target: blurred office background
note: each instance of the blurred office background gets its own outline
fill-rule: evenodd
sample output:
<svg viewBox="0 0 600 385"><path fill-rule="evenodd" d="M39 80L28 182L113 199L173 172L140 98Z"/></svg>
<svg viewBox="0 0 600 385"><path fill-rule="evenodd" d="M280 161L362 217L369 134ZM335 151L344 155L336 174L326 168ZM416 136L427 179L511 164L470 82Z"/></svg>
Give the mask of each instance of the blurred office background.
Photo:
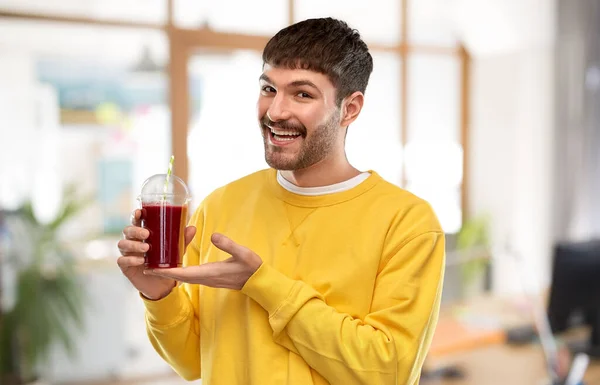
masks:
<svg viewBox="0 0 600 385"><path fill-rule="evenodd" d="M211 0L0 0L0 266L1 300L0 325L9 325L21 308L25 333L38 327L58 339L31 338L43 348L31 370L44 384L178 384L169 368L158 358L146 338L141 301L116 267L116 244L134 206L142 182L153 174L166 172L170 155L175 154L175 173L187 181L193 194L193 207L216 187L266 166L255 112L262 48L270 36L290 23L311 17L330 16L341 18L360 31L374 56L374 71L367 90L364 111L347 136L348 158L357 168L378 170L386 179L431 201L448 235L448 261L444 294L444 311L427 365L428 374L452 367L460 374L456 380L426 374L423 383L490 384L520 384L504 377L508 367L515 368L519 382L537 384L546 377L543 351L534 334L521 338L528 343L508 344L510 328L531 328L535 305L546 310L553 287L553 268L558 245L588 245L600 235L600 46L600 0ZM591 364L587 382L600 384L598 365ZM4 357L17 354L0 335ZM585 293L600 305L598 293L591 285ZM72 343L71 356L59 344L65 339ZM592 258L600 264L600 250L591 247ZM590 317L578 322L589 334ZM579 306L589 314L589 301Z"/></svg>

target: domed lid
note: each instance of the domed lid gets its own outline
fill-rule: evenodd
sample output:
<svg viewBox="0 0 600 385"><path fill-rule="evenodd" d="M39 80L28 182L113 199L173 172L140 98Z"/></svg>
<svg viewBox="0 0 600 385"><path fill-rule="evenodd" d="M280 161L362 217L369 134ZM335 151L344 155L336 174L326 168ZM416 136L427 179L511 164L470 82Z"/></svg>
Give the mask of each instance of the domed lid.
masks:
<svg viewBox="0 0 600 385"><path fill-rule="evenodd" d="M188 188L184 181L175 175L170 175L167 180L167 174L157 174L148 178L142 185L140 196L140 199L144 202L160 202L165 201L174 204L182 204L187 202L190 198L190 193Z"/></svg>

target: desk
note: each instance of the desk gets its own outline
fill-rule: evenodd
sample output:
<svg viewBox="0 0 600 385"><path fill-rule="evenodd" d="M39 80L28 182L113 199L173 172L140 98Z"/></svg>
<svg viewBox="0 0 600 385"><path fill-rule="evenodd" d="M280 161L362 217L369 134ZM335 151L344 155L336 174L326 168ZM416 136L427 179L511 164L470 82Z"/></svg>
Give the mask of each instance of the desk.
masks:
<svg viewBox="0 0 600 385"><path fill-rule="evenodd" d="M543 351L539 342L519 346L508 345L494 333L487 337L475 336L473 342L456 344L454 350L443 342L447 339L451 342L462 338L449 338L441 333L449 328L441 327L434 338L434 350L427 360L425 367L432 368L443 366L457 366L465 372L465 379L422 379L421 385L545 385L547 380L546 363ZM494 319L500 328L531 324L531 312L523 304L528 302L520 299L481 297L463 303L444 306L440 315L440 323L454 321L458 314L472 313L485 320ZM586 373L585 380L586 385L600 385L600 361L592 361ZM582 333L576 332L564 337L568 340L579 337Z"/></svg>
<svg viewBox="0 0 600 385"><path fill-rule="evenodd" d="M543 385L547 377L545 369L545 361L541 347L537 344L531 344L518 347L502 344L498 344L450 355L444 359L444 363L458 366L462 368L467 376L463 379L422 380L420 385ZM592 361L586 373L585 380L586 385L600 385L600 362Z"/></svg>

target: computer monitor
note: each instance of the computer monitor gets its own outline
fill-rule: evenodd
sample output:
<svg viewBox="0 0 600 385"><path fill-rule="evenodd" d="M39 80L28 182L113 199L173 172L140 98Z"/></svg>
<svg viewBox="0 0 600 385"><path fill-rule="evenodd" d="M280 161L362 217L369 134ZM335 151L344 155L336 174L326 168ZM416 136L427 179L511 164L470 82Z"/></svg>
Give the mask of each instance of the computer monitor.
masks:
<svg viewBox="0 0 600 385"><path fill-rule="evenodd" d="M553 333L563 332L573 327L584 325L588 325L592 328L590 338L582 343L572 343L567 345L575 353L584 352L593 358L600 359L600 239L583 242L567 242L557 244L554 249L552 276L548 307L548 316L551 328Z"/></svg>

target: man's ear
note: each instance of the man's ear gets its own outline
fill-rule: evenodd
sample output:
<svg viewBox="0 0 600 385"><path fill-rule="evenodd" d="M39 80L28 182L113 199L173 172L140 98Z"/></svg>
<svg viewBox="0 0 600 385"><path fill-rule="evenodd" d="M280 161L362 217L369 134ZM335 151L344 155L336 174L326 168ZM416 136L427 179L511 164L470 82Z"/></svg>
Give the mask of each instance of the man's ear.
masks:
<svg viewBox="0 0 600 385"><path fill-rule="evenodd" d="M356 120L360 113L362 109L364 101L364 96L361 91L357 91L345 98L342 102L343 107L340 125L343 127L347 127Z"/></svg>

